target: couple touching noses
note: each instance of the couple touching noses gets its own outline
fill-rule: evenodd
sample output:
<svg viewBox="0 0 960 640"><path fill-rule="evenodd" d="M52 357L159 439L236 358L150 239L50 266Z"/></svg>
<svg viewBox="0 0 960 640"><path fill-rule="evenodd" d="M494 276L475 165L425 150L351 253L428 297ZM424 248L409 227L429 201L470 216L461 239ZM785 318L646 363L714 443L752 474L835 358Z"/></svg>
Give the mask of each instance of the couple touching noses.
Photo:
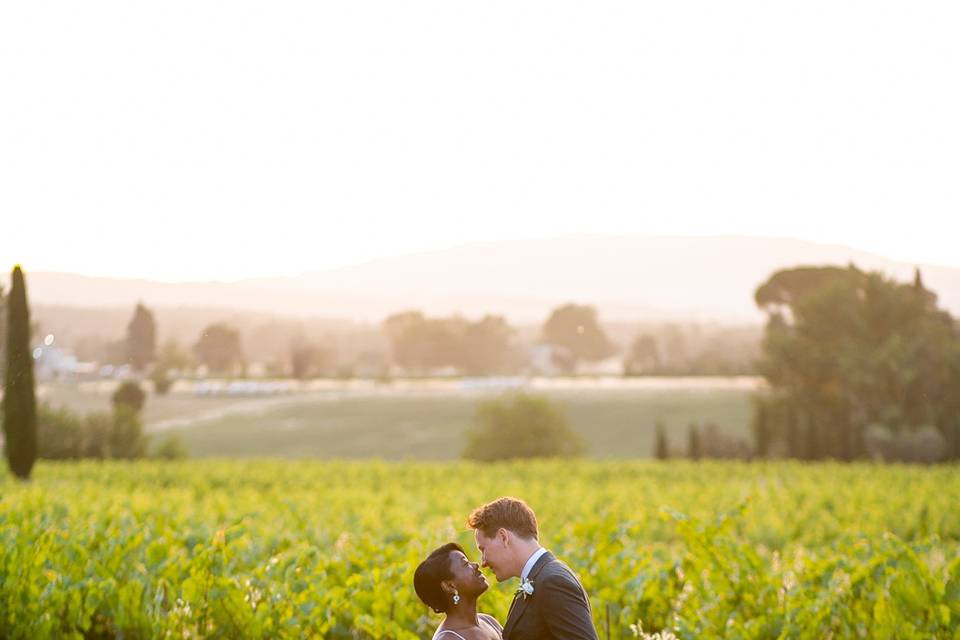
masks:
<svg viewBox="0 0 960 640"><path fill-rule="evenodd" d="M597 640L587 595L574 572L539 544L539 530L534 512L524 501L514 498L504 497L475 509L466 522L474 530L476 545L481 557L481 563L470 561L465 551L455 543L448 543L433 551L417 568L414 575L414 587L421 600L435 611L446 615L433 636L434 640L500 640L564 639ZM480 566L490 567L499 582L515 578L521 579L503 627L494 617L477 612L477 600L489 587Z"/></svg>

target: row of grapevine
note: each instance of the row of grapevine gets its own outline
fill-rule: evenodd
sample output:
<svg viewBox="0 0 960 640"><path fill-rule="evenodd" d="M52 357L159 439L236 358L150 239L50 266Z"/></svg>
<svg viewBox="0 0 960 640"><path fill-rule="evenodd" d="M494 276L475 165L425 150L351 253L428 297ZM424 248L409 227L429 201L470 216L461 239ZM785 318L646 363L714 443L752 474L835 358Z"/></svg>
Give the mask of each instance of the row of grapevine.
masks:
<svg viewBox="0 0 960 640"><path fill-rule="evenodd" d="M40 464L28 485L0 475L0 638L428 638L439 620L416 599L411 583L414 566L435 546L453 539L475 554L464 519L471 508L501 494L523 497L538 511L543 542L577 570L590 594L600 638L627 638L666 629L683 638L960 638L960 468L780 463L538 462L494 465L360 462L191 461L179 463L135 462ZM504 620L513 585L501 583L481 599L481 608Z"/></svg>

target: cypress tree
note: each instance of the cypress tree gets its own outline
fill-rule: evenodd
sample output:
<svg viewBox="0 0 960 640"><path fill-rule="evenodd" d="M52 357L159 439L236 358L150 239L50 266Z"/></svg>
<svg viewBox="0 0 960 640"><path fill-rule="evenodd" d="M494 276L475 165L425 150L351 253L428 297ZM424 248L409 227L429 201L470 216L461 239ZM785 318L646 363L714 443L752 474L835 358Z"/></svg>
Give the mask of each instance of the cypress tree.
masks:
<svg viewBox="0 0 960 640"><path fill-rule="evenodd" d="M12 473L23 480L28 479L37 455L36 401L35 396L32 353L30 347L30 322L24 278L21 268L17 264L12 273L10 294L7 303L8 316L7 329L7 362L3 400L3 423L6 456Z"/></svg>
<svg viewBox="0 0 960 640"><path fill-rule="evenodd" d="M796 408L789 404L786 409L786 435L787 457L799 459L804 457L804 449L801 440L801 432Z"/></svg>
<svg viewBox="0 0 960 640"><path fill-rule="evenodd" d="M806 438L805 454L804 459L809 460L817 460L823 457L823 453L820 440L818 425L812 416L808 415L805 434Z"/></svg>
<svg viewBox="0 0 960 640"><path fill-rule="evenodd" d="M688 457L693 460L699 460L702 456L702 447L699 426L695 423L691 423L688 428Z"/></svg>
<svg viewBox="0 0 960 640"><path fill-rule="evenodd" d="M769 453L771 437L770 423L767 405L761 402L756 408L753 422L755 453L758 457L766 457Z"/></svg>
<svg viewBox="0 0 960 640"><path fill-rule="evenodd" d="M148 365L156 360L156 327L153 315L142 303L137 303L133 316L127 327L126 347L127 351L127 359L136 371L143 371Z"/></svg>
<svg viewBox="0 0 960 640"><path fill-rule="evenodd" d="M661 422L657 422L655 429L656 433L655 442L655 456L657 459L666 460L669 456L669 447L664 424Z"/></svg>

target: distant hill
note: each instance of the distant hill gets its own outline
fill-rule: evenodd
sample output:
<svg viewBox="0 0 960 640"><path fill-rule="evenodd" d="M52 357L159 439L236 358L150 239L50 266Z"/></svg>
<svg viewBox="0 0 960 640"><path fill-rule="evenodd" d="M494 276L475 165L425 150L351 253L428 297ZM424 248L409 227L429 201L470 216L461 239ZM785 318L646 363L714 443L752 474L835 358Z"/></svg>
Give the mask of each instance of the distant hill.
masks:
<svg viewBox="0 0 960 640"><path fill-rule="evenodd" d="M462 313L472 317L485 313L500 313L517 323L540 323L556 304L572 301L597 305L605 321L687 321L756 322L762 319L752 300L754 289L775 270L792 266L854 263L861 268L882 271L903 281L912 278L914 266L921 267L926 285L938 294L941 306L960 316L960 268L907 264L847 247L780 238L607 236L575 235L553 239L483 242L433 252L384 258L363 264L286 278L261 278L234 282L172 283L91 277L62 273L30 272L27 261L29 295L33 304L91 307L129 307L139 300L152 307L218 308L377 322L393 312L414 307L432 314Z"/></svg>

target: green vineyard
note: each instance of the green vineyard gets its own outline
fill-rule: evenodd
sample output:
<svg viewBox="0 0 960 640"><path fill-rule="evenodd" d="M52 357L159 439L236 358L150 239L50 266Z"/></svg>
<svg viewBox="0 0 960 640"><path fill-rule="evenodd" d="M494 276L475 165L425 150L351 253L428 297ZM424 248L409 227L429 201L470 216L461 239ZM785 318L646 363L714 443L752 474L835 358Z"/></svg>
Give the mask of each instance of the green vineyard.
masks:
<svg viewBox="0 0 960 640"><path fill-rule="evenodd" d="M960 468L786 463L537 462L484 466L462 463L196 461L179 463L41 463L27 485L0 474L0 638L429 638L439 621L417 598L412 587L413 568L437 545L455 539L477 558L465 519L470 509L501 494L522 497L538 512L543 543L577 570L590 596L599 638L625 638L666 630L682 638L960 638ZM480 600L481 609L504 620L515 584L495 584Z"/></svg>

